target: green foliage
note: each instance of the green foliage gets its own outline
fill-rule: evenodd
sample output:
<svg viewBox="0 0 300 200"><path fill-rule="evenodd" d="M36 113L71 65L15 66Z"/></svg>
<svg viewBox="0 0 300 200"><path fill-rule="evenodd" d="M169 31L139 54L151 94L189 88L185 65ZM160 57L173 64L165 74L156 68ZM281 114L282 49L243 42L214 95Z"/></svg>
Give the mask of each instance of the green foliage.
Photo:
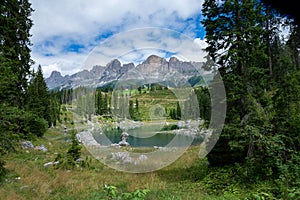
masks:
<svg viewBox="0 0 300 200"><path fill-rule="evenodd" d="M212 61L217 63L211 67L217 67L223 79L227 97L227 114L224 129L217 143L208 155L208 160L212 166L234 166L237 162L247 169L242 174L245 180L252 182L285 176L289 176L287 171L283 170L294 165L287 165L292 158L292 152L299 152L299 99L300 95L299 54L299 27L291 24L291 34L287 43L280 39L278 28L282 23L275 19L279 16L275 12L257 1L250 0L242 1L229 0L224 2L210 1L205 1L203 5L203 22L207 33L206 37L209 44L206 49ZM260 198L272 198L269 196L261 193Z"/></svg>
<svg viewBox="0 0 300 200"><path fill-rule="evenodd" d="M59 120L60 122L60 118L61 102L61 96L60 92L55 91L51 91L50 90L49 95L50 100L49 98L50 116L50 120L51 124L50 125L56 126L56 124Z"/></svg>
<svg viewBox="0 0 300 200"><path fill-rule="evenodd" d="M7 133L10 132L14 134L17 134L19 138L25 138L29 137L33 135L40 137L46 132L48 125L48 123L43 119L32 113L27 111L21 110L15 107L8 107L2 106L0 110L2 123L0 129Z"/></svg>
<svg viewBox="0 0 300 200"><path fill-rule="evenodd" d="M36 136L40 137L43 136L47 129L48 125L47 121L39 117L34 114L27 111L21 110L16 107L6 106L0 104L0 155L1 153L0 160L0 180L2 176L3 177L6 171L4 168L4 162L1 157L7 153L15 150L15 147L21 139L28 139Z"/></svg>
<svg viewBox="0 0 300 200"><path fill-rule="evenodd" d="M79 143L79 142L76 137L76 134L77 132L73 130L72 132L71 130L71 142L72 142L71 146L68 150L67 152L67 156L68 156L74 161L75 161L80 157L81 153L81 148L82 148Z"/></svg>
<svg viewBox="0 0 300 200"><path fill-rule="evenodd" d="M179 121L181 118L181 108L179 104L179 102L177 102L176 109L176 117Z"/></svg>
<svg viewBox="0 0 300 200"><path fill-rule="evenodd" d="M289 160L285 163L280 165L279 167L280 175L276 181L277 186L279 194L279 198L280 197L284 199L299 199L300 197L300 158L299 153L295 152L292 152L290 156L291 156Z"/></svg>
<svg viewBox="0 0 300 200"><path fill-rule="evenodd" d="M162 131L167 131L179 129L178 125L176 124L171 124L167 125L164 125L161 130Z"/></svg>
<svg viewBox="0 0 300 200"><path fill-rule="evenodd" d="M210 96L209 91L207 87L197 87L199 88L195 88L195 90L194 90L197 97L198 102L199 106L200 115L199 115L201 119L206 120L207 124L210 119L211 115L211 107Z"/></svg>
<svg viewBox="0 0 300 200"><path fill-rule="evenodd" d="M5 152L13 149L13 145L16 139L15 135L21 133L28 135L30 131L37 133L33 126L27 123L27 121L23 116L19 116L19 114L23 114L30 115L23 111L26 100L25 96L28 85L28 76L30 76L30 68L33 62L30 57L30 49L29 47L31 44L29 39L30 35L29 31L33 24L30 17L32 10L31 5L28 0L17 0L11 1L5 0L0 2L0 81L0 151L1 155ZM5 173L4 163L0 158L0 180ZM40 133L44 131L41 129Z"/></svg>
<svg viewBox="0 0 300 200"><path fill-rule="evenodd" d="M27 110L28 110L35 114L40 118L42 118L48 121L49 126L51 125L50 108L50 100L48 91L45 80L44 79L42 69L40 65L39 64L38 71L34 73L33 77L30 82L30 84L27 91L27 97L26 106Z"/></svg>
<svg viewBox="0 0 300 200"><path fill-rule="evenodd" d="M119 192L116 186L110 185L106 185L105 183L104 188L104 190L107 196L107 199L112 200L141 200L145 199L146 196L149 192L149 190L145 189L142 190L138 189L131 193L127 192L122 192L124 193Z"/></svg>
<svg viewBox="0 0 300 200"><path fill-rule="evenodd" d="M108 93L103 93L102 89L97 89L95 95L95 110L96 114L101 115L105 115L110 113L109 102L109 98Z"/></svg>
<svg viewBox="0 0 300 200"><path fill-rule="evenodd" d="M176 120L180 120L181 118L181 108L179 102L176 103L176 108L170 108L169 114L170 118Z"/></svg>
<svg viewBox="0 0 300 200"><path fill-rule="evenodd" d="M73 97L74 97L73 101L73 105L75 108L75 112L79 115L83 117L87 120L91 120L92 115L95 114L96 109L95 108L95 104L97 100L95 98L95 92L92 88L84 87L78 87L80 88L75 88L77 89L73 91Z"/></svg>
<svg viewBox="0 0 300 200"><path fill-rule="evenodd" d="M7 171L4 167L5 163L1 158L0 156L0 184L2 182L5 176Z"/></svg>
<svg viewBox="0 0 300 200"><path fill-rule="evenodd" d="M239 193L239 186L241 183L241 179L240 181L238 174L238 170L241 168L233 167L224 167L220 168L211 168L209 172L205 178L202 181L210 194L222 194L230 192L231 193L235 194Z"/></svg>
<svg viewBox="0 0 300 200"><path fill-rule="evenodd" d="M199 159L195 161L194 162L190 167L186 168L184 172L181 174L184 174L184 178L190 180L194 182L198 182L204 179L206 176L208 172L209 163L208 162L206 158L202 158L204 159Z"/></svg>
<svg viewBox="0 0 300 200"><path fill-rule="evenodd" d="M33 62L30 56L30 48L31 44L30 39L30 29L33 24L30 16L32 11L31 5L28 0L20 1L21 0L7 1L1 1L0 28L0 53L0 66L1 94L1 103L4 102L12 106L16 106L23 109L25 102L25 92L28 86L28 77L31 73L30 68Z"/></svg>
<svg viewBox="0 0 300 200"><path fill-rule="evenodd" d="M55 160L55 161L59 161L59 167L65 168L67 169L72 168L77 165L77 164L82 166L83 167L87 164L86 161L81 161L80 163L76 163L76 160L80 158L81 154L81 151L82 147L76 137L76 133L78 133L74 130L72 130L67 133L71 135L71 144L65 154L58 154Z"/></svg>

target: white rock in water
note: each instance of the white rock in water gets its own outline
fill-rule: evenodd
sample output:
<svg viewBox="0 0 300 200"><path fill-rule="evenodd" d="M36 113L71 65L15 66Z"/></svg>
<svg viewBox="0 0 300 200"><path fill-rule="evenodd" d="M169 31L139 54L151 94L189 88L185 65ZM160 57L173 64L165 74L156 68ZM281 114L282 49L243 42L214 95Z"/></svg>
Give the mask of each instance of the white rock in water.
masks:
<svg viewBox="0 0 300 200"><path fill-rule="evenodd" d="M120 148L122 147L118 144L114 143L109 146L116 148Z"/></svg>
<svg viewBox="0 0 300 200"><path fill-rule="evenodd" d="M122 132L121 137L128 137L130 135L126 132Z"/></svg>
<svg viewBox="0 0 300 200"><path fill-rule="evenodd" d="M129 146L129 143L125 141L120 141L119 144L121 146Z"/></svg>

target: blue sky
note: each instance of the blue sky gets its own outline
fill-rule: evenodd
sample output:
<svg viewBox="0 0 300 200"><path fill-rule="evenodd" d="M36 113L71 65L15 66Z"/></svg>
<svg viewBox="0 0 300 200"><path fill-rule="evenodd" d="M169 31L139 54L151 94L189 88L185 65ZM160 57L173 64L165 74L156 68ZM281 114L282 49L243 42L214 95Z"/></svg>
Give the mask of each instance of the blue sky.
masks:
<svg viewBox="0 0 300 200"><path fill-rule="evenodd" d="M205 32L200 22L201 18L201 8L203 0L87 0L30 0L33 9L32 18L34 25L31 30L32 38L32 58L36 63L34 67L40 64L43 68L44 76L48 77L53 70L61 71L62 75L72 74L85 68L89 69L95 64L104 66L111 60L115 58L120 59L122 63L132 62L137 63L141 61L152 54L157 54L164 57L177 56L178 58L187 59L194 61L200 61L203 56L199 56L199 49L205 47L204 37ZM199 46L198 50L194 45Z"/></svg>

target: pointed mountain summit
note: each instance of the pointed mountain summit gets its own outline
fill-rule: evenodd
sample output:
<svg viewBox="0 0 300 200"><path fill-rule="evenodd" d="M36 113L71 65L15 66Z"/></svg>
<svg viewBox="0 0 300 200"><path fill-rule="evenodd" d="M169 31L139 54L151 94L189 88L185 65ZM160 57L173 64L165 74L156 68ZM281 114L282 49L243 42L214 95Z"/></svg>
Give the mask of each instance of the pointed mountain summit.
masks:
<svg viewBox="0 0 300 200"><path fill-rule="evenodd" d="M179 73L181 77L189 78L195 76L199 76L203 72L201 68L203 64L202 62L192 62L182 61L175 57L171 57L168 62L165 58L160 57L156 55L150 55L145 61L140 64L136 66L132 63L123 64L117 59L112 60L104 66L98 65L93 66L92 70L83 70L72 75L62 76L60 72L54 70L51 74L50 77L46 78L46 82L49 89L70 88L81 86L100 87L122 79L128 79L132 80L135 78L140 79L144 77L149 77L154 80L157 80L167 75L170 76L174 75L174 72Z"/></svg>
<svg viewBox="0 0 300 200"><path fill-rule="evenodd" d="M168 64L168 61L167 63L166 59L163 58L156 55L151 55L141 64L155 64L153 63L158 64Z"/></svg>

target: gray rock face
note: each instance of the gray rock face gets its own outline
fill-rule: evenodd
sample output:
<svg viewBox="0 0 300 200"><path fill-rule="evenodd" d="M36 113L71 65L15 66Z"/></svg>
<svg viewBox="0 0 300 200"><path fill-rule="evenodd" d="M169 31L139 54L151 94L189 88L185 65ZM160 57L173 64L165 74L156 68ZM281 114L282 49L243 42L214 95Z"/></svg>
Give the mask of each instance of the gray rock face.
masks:
<svg viewBox="0 0 300 200"><path fill-rule="evenodd" d="M152 55L148 57L142 64L151 64L149 65L154 64L162 65L166 65L169 63L166 61L167 60L156 55Z"/></svg>
<svg viewBox="0 0 300 200"><path fill-rule="evenodd" d="M53 71L50 76L50 77L46 79L46 81L48 88L52 88L56 87L60 85L64 85L67 79L67 77L63 77L60 72L56 71Z"/></svg>
<svg viewBox="0 0 300 200"><path fill-rule="evenodd" d="M90 86L97 87L122 79L135 79L147 77L150 81L163 80L168 76L172 77L180 75L182 77L191 77L203 73L202 67L203 63L199 62L193 62L181 61L174 57L170 57L169 61L156 55L150 55L145 61L140 64L136 66L132 63L122 64L119 60L115 59L108 63L105 67L98 65L94 66L91 70L84 70L69 76L70 75L62 76L58 71L53 71L49 77L45 79L47 85L49 89L62 88L71 88L79 86Z"/></svg>

